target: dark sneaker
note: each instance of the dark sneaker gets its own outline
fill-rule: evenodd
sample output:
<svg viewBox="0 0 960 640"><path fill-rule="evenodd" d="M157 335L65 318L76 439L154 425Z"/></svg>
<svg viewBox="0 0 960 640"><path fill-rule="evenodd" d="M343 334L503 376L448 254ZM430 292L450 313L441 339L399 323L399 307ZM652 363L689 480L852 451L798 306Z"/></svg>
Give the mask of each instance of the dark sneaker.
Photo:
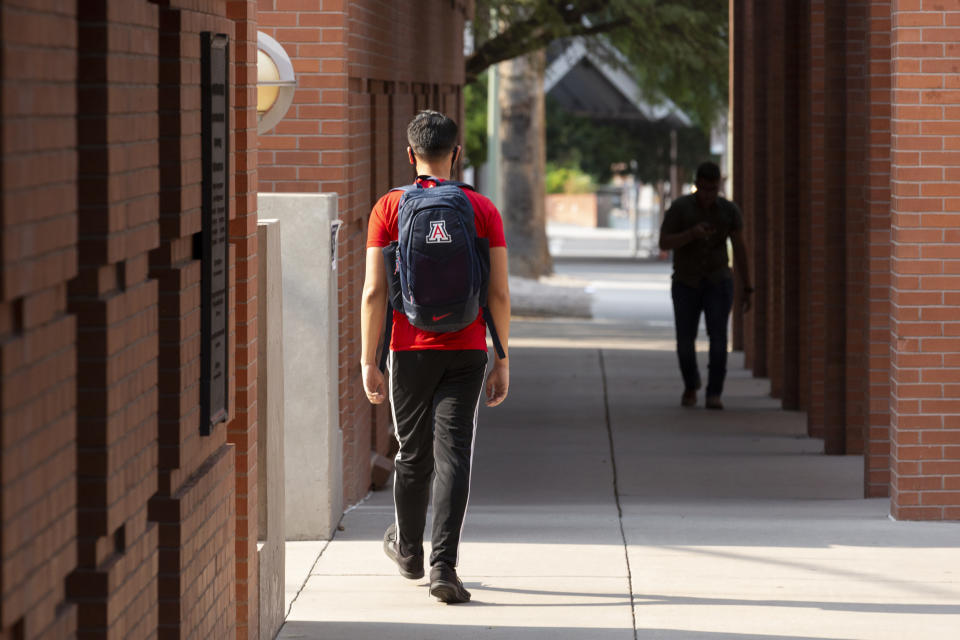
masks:
<svg viewBox="0 0 960 640"><path fill-rule="evenodd" d="M697 393L695 389L688 389L683 392L681 399L681 406L686 407L691 407L696 405L696 399Z"/></svg>
<svg viewBox="0 0 960 640"><path fill-rule="evenodd" d="M389 526L385 533L383 543L384 552L398 567L400 575L408 579L415 580L422 578L425 575L423 555L401 556L398 549L396 523Z"/></svg>
<svg viewBox="0 0 960 640"><path fill-rule="evenodd" d="M463 586L454 568L443 562L441 562L431 567L430 578L430 594L446 604L464 603L470 601L471 595Z"/></svg>
<svg viewBox="0 0 960 640"><path fill-rule="evenodd" d="M715 396L706 396L705 407L708 409L723 410L724 406L721 399L719 395Z"/></svg>

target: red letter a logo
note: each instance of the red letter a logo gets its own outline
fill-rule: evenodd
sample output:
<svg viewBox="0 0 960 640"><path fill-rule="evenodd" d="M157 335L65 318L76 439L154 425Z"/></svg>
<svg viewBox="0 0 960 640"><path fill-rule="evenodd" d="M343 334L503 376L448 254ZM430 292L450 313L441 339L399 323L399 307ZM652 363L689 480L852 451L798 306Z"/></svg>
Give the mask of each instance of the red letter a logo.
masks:
<svg viewBox="0 0 960 640"><path fill-rule="evenodd" d="M427 238L427 243L451 243L452 241L445 228L445 221L430 221L430 231Z"/></svg>

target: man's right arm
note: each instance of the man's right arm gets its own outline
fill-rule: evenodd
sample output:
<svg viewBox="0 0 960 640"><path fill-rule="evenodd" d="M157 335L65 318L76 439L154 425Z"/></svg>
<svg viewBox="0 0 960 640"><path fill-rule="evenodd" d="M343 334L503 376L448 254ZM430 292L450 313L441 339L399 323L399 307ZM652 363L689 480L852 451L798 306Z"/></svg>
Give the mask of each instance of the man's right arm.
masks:
<svg viewBox="0 0 960 640"><path fill-rule="evenodd" d="M387 286L382 249L378 247L368 247L366 257L366 268L361 305L361 364L364 389L369 401L374 404L381 404L386 398L386 390L385 381L377 359L377 350L385 316L387 301ZM385 350L390 345L384 345Z"/></svg>
<svg viewBox="0 0 960 640"><path fill-rule="evenodd" d="M664 251L668 251L682 247L696 240L707 237L712 231L710 225L704 222L701 222L692 227L682 230L678 230L679 215L672 207L665 215L664 222L661 228L659 242L659 248Z"/></svg>

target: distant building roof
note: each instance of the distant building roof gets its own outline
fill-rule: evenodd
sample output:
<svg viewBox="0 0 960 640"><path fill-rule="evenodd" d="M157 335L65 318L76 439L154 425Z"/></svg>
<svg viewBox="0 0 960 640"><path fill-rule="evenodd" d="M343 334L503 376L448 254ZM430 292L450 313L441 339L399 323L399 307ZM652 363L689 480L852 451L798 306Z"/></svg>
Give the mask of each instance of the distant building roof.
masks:
<svg viewBox="0 0 960 640"><path fill-rule="evenodd" d="M584 43L583 38L573 38L557 45L548 54L548 65L545 71L545 92L555 99L570 112L587 117L626 120L667 121L680 127L691 126L690 118L668 99L656 105L647 101L635 80L622 68L605 60L604 55L623 62L623 54L601 40L599 45L603 50L603 55L599 55Z"/></svg>

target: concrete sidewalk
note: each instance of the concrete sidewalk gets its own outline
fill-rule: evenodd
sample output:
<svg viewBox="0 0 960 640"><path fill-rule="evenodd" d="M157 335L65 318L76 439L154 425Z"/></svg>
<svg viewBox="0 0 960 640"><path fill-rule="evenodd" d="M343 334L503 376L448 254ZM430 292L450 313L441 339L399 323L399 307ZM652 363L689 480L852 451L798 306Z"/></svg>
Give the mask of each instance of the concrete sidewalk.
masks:
<svg viewBox="0 0 960 640"><path fill-rule="evenodd" d="M331 542L287 544L289 617L280 637L337 640L409 639L610 640L649 639L694 640L798 638L883 640L960 638L960 526L952 523L899 523L888 519L888 500L861 500L863 464L860 457L825 457L819 440L806 439L803 414L784 412L766 395L767 383L752 379L732 355L724 412L679 407L680 386L669 328L639 330L624 323L569 320L517 321L511 341L511 395L502 407L481 410L470 506L461 549L460 575L474 598L468 605L445 606L427 596L427 580L405 581L381 551L381 537L394 515L390 491L378 492L343 517L343 530Z"/></svg>

